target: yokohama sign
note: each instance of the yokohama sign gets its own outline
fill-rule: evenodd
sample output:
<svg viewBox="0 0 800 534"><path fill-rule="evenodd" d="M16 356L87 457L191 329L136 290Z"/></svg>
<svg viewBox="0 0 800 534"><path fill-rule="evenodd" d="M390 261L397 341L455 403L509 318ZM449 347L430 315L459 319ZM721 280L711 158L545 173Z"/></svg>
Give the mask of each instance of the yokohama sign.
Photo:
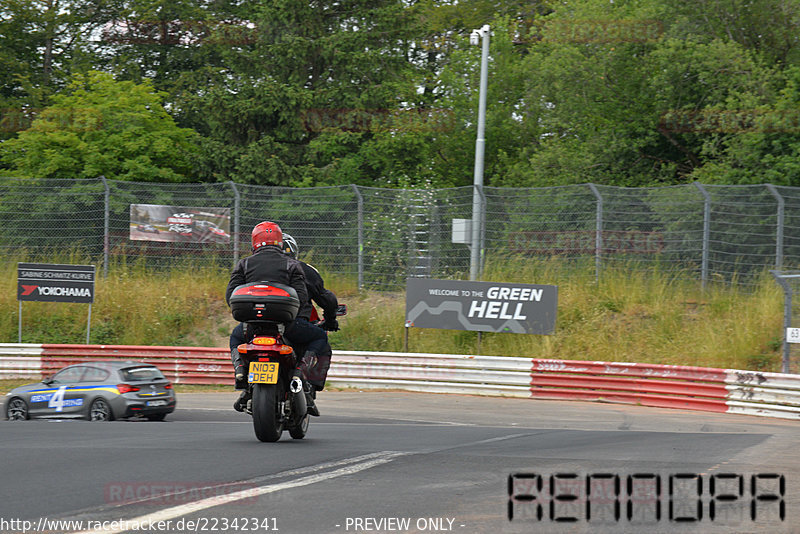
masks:
<svg viewBox="0 0 800 534"><path fill-rule="evenodd" d="M92 303L94 299L94 289L95 265L71 265L49 264L18 263L18 300L23 301L64 302Z"/></svg>

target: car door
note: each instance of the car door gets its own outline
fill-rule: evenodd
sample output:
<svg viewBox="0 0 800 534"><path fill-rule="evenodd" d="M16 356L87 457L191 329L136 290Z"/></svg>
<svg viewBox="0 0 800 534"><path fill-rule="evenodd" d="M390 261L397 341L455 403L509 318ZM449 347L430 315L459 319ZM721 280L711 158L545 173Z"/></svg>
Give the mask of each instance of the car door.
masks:
<svg viewBox="0 0 800 534"><path fill-rule="evenodd" d="M32 392L30 406L30 416L35 417L69 417L82 410L83 398L74 390L80 382L85 371L85 365L75 365L64 368L43 382L43 387L39 390Z"/></svg>
<svg viewBox="0 0 800 534"><path fill-rule="evenodd" d="M116 381L111 372L107 369L89 364L87 364L80 383L76 385L73 391L73 398L79 403L74 411L77 413L87 414L93 400L98 397L103 397L108 400L117 396Z"/></svg>

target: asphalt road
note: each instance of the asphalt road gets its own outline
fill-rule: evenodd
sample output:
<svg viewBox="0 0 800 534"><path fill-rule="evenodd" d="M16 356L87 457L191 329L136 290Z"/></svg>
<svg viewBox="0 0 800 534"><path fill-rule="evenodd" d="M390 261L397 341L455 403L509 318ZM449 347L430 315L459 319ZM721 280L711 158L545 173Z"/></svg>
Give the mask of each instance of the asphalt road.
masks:
<svg viewBox="0 0 800 534"><path fill-rule="evenodd" d="M314 419L305 440L292 440L287 432L277 444L257 442L250 418L229 408L236 394L179 394L179 409L162 423L141 421L98 423L75 421L0 422L0 481L0 532L280 532L284 533L407 532L650 532L800 532L800 459L797 454L800 425L795 421L608 404L407 393L401 392L322 392L317 402L324 416Z"/></svg>

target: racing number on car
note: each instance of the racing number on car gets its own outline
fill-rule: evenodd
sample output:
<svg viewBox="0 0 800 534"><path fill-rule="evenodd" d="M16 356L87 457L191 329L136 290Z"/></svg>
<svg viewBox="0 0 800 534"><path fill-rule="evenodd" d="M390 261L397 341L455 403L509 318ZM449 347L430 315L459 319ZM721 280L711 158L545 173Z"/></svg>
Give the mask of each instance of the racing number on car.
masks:
<svg viewBox="0 0 800 534"><path fill-rule="evenodd" d="M48 403L48 408L55 408L57 413L63 411L65 404L64 399L65 393L67 386L61 386L51 397Z"/></svg>

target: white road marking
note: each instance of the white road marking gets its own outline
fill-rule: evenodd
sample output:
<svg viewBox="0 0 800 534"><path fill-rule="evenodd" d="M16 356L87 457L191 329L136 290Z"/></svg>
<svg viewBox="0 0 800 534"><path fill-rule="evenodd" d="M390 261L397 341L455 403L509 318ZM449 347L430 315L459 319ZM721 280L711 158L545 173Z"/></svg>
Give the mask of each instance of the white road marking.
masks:
<svg viewBox="0 0 800 534"><path fill-rule="evenodd" d="M384 451L379 453L369 454L319 466L316 470L329 468L333 465L352 464L330 471L314 474L294 480L247 489L224 495L224 497L216 496L186 504L164 509L158 512L120 521L123 525L129 524L155 523L184 516L223 504L245 499L251 499L255 497L279 491L308 485L355 473L390 462L397 457L409 454L404 452ZM127 531L125 528L120 530L82 531L76 534L121 534Z"/></svg>

